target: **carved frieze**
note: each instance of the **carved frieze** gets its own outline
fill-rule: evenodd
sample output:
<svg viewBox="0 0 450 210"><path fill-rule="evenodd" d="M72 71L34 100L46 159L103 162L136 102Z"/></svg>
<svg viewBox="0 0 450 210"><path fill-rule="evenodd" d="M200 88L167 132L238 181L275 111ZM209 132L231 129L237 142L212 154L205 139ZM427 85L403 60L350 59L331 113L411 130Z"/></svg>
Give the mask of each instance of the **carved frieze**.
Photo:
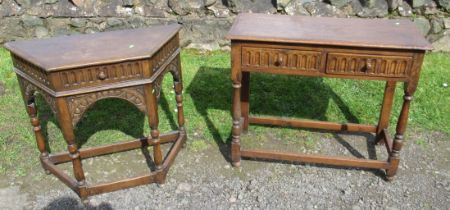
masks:
<svg viewBox="0 0 450 210"><path fill-rule="evenodd" d="M178 37L176 36L173 38L164 45L152 58L153 64L153 69L152 67L153 72L157 71L172 54L179 48L178 41Z"/></svg>
<svg viewBox="0 0 450 210"><path fill-rule="evenodd" d="M180 69L178 65L179 63L179 55L172 60L166 68L159 76L156 80L154 84L154 88L157 98L159 99L161 91L162 81L166 73L169 72L172 74L173 78L175 81L179 81L181 80L180 75L179 69Z"/></svg>
<svg viewBox="0 0 450 210"><path fill-rule="evenodd" d="M146 108L145 104L143 86L138 86L136 87L131 87L116 89L102 91L84 94L79 95L71 96L67 98L68 103L70 112L72 115L72 124L75 126L79 121L82 117L86 110L90 107L96 102L102 99L111 98L117 98L126 100L135 105L141 112L146 112Z"/></svg>
<svg viewBox="0 0 450 210"><path fill-rule="evenodd" d="M13 55L13 57L12 55L14 67L30 76L31 77L44 85L49 86L50 84L49 80L48 79L48 75L40 68L21 58L17 56Z"/></svg>

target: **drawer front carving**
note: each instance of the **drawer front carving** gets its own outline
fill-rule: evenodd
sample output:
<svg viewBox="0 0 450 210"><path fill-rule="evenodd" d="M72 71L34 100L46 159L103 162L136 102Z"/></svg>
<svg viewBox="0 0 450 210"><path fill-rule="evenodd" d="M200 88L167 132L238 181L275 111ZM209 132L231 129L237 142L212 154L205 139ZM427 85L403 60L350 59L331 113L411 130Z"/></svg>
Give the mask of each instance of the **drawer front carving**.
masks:
<svg viewBox="0 0 450 210"><path fill-rule="evenodd" d="M123 81L135 80L143 78L143 70L142 61L130 61L128 62L98 66L87 67L85 68L58 72L61 83L64 89L74 89L78 88L113 83Z"/></svg>
<svg viewBox="0 0 450 210"><path fill-rule="evenodd" d="M259 69L270 68L291 70L310 71L319 71L321 66L322 54L320 51L299 50L289 49L278 49L264 48L246 47L242 47L242 66L252 68Z"/></svg>
<svg viewBox="0 0 450 210"><path fill-rule="evenodd" d="M366 55L346 53L329 53L327 59L326 72L333 74L359 75L372 76L399 77L407 77L409 73L409 70L412 64L412 57L400 56L371 55Z"/></svg>

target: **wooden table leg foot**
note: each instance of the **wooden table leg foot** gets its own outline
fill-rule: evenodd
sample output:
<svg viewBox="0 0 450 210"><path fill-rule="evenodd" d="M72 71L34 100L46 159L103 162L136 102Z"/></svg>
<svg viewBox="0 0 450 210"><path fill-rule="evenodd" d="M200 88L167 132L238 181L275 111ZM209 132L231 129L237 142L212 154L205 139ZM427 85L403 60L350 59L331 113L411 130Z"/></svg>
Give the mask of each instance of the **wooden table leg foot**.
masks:
<svg viewBox="0 0 450 210"><path fill-rule="evenodd" d="M88 208L89 207L90 201L88 197L83 197L85 198L80 198L82 204L84 208Z"/></svg>
<svg viewBox="0 0 450 210"><path fill-rule="evenodd" d="M163 188L164 187L166 183L165 176L161 178L158 178L160 179L156 182L158 186L158 187Z"/></svg>
<svg viewBox="0 0 450 210"><path fill-rule="evenodd" d="M156 181L155 181L158 185L164 185L166 182L166 177L167 173L166 175L167 171L165 170L168 168L164 168L166 169L163 169L163 171L159 172L159 173L156 178ZM162 187L164 186L160 186Z"/></svg>
<svg viewBox="0 0 450 210"><path fill-rule="evenodd" d="M241 162L240 161L238 162L232 162L232 165L235 167L240 167L241 166Z"/></svg>
<svg viewBox="0 0 450 210"><path fill-rule="evenodd" d="M394 180L394 176L386 176L385 179L386 177L386 181L391 182Z"/></svg>

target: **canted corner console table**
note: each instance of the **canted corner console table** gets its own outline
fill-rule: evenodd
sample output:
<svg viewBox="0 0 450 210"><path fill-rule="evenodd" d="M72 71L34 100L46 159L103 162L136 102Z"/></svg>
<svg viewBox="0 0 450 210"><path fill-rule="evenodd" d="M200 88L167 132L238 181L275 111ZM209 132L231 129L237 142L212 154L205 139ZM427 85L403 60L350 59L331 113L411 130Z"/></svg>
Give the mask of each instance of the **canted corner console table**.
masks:
<svg viewBox="0 0 450 210"><path fill-rule="evenodd" d="M180 50L178 32L181 26L175 25L157 26L149 28L108 32L86 35L67 36L38 40L10 42L5 45L11 52L14 68L18 78L22 93L35 135L42 165L47 173L52 173L79 195L84 200L88 196L149 183L163 183L167 173L178 152L186 140L182 101L182 75L179 54ZM83 149L78 149L74 128L87 109L97 101L106 98L117 98L127 100L148 116L151 133L150 137L120 143ZM149 146L153 147L153 156L156 169L148 174L115 182L90 185L85 181L85 176L82 165L82 160L91 157L130 150ZM49 154L37 115L34 92L41 93L57 118L64 137L68 145L68 152L56 154ZM178 114L179 129L160 136L158 128L158 101L162 79L168 71L173 76ZM74 179L55 166L69 161L73 162ZM160 145L166 143L174 143L164 160Z"/></svg>
<svg viewBox="0 0 450 210"><path fill-rule="evenodd" d="M233 85L233 107L232 116L233 120L231 150L232 162L234 166L240 166L241 157L305 162L332 165L367 168L386 169L386 180L391 180L397 171L400 159L400 155L407 123L410 104L417 86L424 53L432 47L423 37L412 22L404 20L347 19L323 17L308 17L258 14L239 14L227 36L231 41L231 77ZM306 120L249 116L249 91L250 72L340 78L349 79L382 80L386 81L384 96L378 126L347 123L340 123ZM249 123L324 129L343 131L376 133L376 143L385 144L389 157L387 161L290 153L262 150L240 149L240 136L242 131L248 130ZM389 136L387 130L395 90L396 82L404 82L404 96L403 104L398 121L395 135L393 141Z"/></svg>

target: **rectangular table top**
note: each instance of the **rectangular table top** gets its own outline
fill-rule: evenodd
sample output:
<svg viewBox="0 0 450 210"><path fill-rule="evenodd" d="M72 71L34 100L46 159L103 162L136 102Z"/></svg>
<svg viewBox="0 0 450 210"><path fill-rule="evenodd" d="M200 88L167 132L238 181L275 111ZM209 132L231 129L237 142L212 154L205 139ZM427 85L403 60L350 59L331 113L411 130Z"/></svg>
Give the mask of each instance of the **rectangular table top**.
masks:
<svg viewBox="0 0 450 210"><path fill-rule="evenodd" d="M278 42L310 44L316 44L361 47L382 48L401 49L428 50L433 49L431 45L422 35L416 27L414 23L408 20L367 19L351 18L317 17L280 15L273 15L249 13L241 13L236 18L232 27L227 36L228 39L235 40Z"/></svg>
<svg viewBox="0 0 450 210"><path fill-rule="evenodd" d="M182 28L177 24L167 25L155 26L147 28L122 30L80 35L63 36L45 39L21 41L17 41L6 43L5 47L13 53L41 68L46 71L53 71L93 65L140 59L149 58L155 53Z"/></svg>

